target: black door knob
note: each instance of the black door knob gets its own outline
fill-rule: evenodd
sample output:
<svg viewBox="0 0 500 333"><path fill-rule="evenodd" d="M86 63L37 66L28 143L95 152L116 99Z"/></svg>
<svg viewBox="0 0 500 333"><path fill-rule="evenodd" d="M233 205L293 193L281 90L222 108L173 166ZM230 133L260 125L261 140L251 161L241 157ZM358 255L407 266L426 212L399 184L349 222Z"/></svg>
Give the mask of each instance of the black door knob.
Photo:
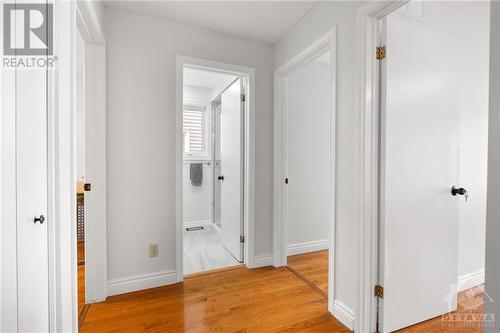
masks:
<svg viewBox="0 0 500 333"><path fill-rule="evenodd" d="M221 175L217 177L218 180L222 180L223 181L224 180L224 176L222 175Z"/></svg>
<svg viewBox="0 0 500 333"><path fill-rule="evenodd" d="M464 195L468 192L463 188L456 188L454 185L451 190L451 194L454 196L459 195Z"/></svg>
<svg viewBox="0 0 500 333"><path fill-rule="evenodd" d="M42 215L39 216L41 217L35 217L34 219L34 223L40 222L38 223L43 224L45 220L45 217Z"/></svg>

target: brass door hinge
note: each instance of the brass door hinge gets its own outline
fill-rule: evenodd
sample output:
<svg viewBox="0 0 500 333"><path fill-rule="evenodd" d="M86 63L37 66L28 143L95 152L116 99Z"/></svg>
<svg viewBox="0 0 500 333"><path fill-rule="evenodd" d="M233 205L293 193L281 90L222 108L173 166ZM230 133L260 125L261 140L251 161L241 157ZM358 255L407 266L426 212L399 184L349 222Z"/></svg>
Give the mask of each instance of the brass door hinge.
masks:
<svg viewBox="0 0 500 333"><path fill-rule="evenodd" d="M240 235L240 243L244 243L245 241L245 236L244 235Z"/></svg>
<svg viewBox="0 0 500 333"><path fill-rule="evenodd" d="M376 48L376 58L377 60L381 60L385 58L386 56L386 48L385 46L381 46Z"/></svg>
<svg viewBox="0 0 500 333"><path fill-rule="evenodd" d="M245 94L241 94L240 98L241 102L245 102L246 101L246 97Z"/></svg>
<svg viewBox="0 0 500 333"><path fill-rule="evenodd" d="M384 293L384 289L381 285L377 284L376 286L375 284L374 291L374 296L379 298L383 298Z"/></svg>

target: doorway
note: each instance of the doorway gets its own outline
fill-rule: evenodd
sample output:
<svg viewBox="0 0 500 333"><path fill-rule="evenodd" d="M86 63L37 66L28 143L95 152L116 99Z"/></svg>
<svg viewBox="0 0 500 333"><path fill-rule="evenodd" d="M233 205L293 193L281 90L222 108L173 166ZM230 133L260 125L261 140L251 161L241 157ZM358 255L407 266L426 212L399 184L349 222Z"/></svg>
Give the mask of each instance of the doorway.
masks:
<svg viewBox="0 0 500 333"><path fill-rule="evenodd" d="M243 205L243 186L242 177L244 137L244 106L245 78L232 75L184 66L183 72L183 175L184 259L184 274L189 275L234 266L244 262L243 244L241 240L244 230L242 215Z"/></svg>
<svg viewBox="0 0 500 333"><path fill-rule="evenodd" d="M177 264L179 281L186 277L239 267L244 264L252 268L253 258L253 127L252 102L253 70L236 66L179 56L178 69L178 115L182 117L182 122L178 124L179 151L182 155L180 167L182 181L177 193L182 195L178 225Z"/></svg>
<svg viewBox="0 0 500 333"><path fill-rule="evenodd" d="M334 299L335 239L335 176L336 90L335 86L336 68L336 26L326 33L296 56L275 71L275 80L274 87L276 106L274 112L274 192L273 201L274 211L273 246L275 267L285 266L324 297L328 299L328 310L349 328L353 328L353 315Z"/></svg>
<svg viewBox="0 0 500 333"><path fill-rule="evenodd" d="M424 332L444 327L451 332L464 330L481 331L489 322L482 312L483 302L490 301L483 291L485 243L488 106L489 3L446 3L412 1L392 10L378 21L379 41L376 55L380 81L379 135L374 139L380 144L377 159L379 188L377 280L374 284L376 302L371 309L378 310L377 324L381 332ZM464 52L462 46L470 43L475 45Z"/></svg>
<svg viewBox="0 0 500 333"><path fill-rule="evenodd" d="M331 132L331 71L330 66L331 54L329 50L316 56L302 66L286 76L285 92L287 119L286 128L287 136L286 151L287 155L286 198L286 235L287 267L298 276L314 287L323 297L328 298L328 263L330 238L331 202L330 176L332 147L330 138Z"/></svg>

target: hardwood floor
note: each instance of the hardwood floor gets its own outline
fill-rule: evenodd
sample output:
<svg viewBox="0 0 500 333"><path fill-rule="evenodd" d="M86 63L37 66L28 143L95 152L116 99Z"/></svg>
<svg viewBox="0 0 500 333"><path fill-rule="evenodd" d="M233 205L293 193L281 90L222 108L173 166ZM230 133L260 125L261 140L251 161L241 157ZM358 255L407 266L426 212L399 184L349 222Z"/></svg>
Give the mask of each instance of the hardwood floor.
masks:
<svg viewBox="0 0 500 333"><path fill-rule="evenodd" d="M328 250L321 251L289 256L287 259L289 267L322 291L324 295L328 295Z"/></svg>
<svg viewBox="0 0 500 333"><path fill-rule="evenodd" d="M243 268L186 279L183 283L110 297L104 302L91 305L80 332L247 332L275 332L279 331L298 332L351 332L327 312L327 301L319 294L287 269L268 267L250 270Z"/></svg>
<svg viewBox="0 0 500 333"><path fill-rule="evenodd" d="M323 296L286 268L275 268L269 267L251 270L241 267L236 269L188 278L183 283L110 297L104 302L90 305L80 332L278 332L322 332L340 333L351 332L327 312L327 301ZM454 322L439 317L399 331L398 333L481 333L484 329L469 316ZM481 314L483 310L483 287L476 287L460 293L458 310L453 314Z"/></svg>
<svg viewBox="0 0 500 333"><path fill-rule="evenodd" d="M78 274L78 313L80 314L85 304L85 264L81 264L77 266Z"/></svg>

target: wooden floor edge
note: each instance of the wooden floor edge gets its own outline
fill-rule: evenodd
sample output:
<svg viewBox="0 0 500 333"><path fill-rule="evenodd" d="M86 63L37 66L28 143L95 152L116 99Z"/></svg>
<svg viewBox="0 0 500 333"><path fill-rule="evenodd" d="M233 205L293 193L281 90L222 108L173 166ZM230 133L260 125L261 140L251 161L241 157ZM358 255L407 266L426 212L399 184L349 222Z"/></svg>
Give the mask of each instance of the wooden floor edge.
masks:
<svg viewBox="0 0 500 333"><path fill-rule="evenodd" d="M237 265L226 267L215 269L210 270L196 273L188 274L184 276L184 279L192 278L202 276L223 272L230 271L243 268L247 268L245 264L241 264Z"/></svg>
<svg viewBox="0 0 500 333"><path fill-rule="evenodd" d="M90 304L85 304L79 314L78 319L78 328L80 329L84 321L88 311L90 307Z"/></svg>
<svg viewBox="0 0 500 333"><path fill-rule="evenodd" d="M317 292L324 298L328 300L328 295L322 290L305 277L297 271L294 269L288 266L286 266L286 268L300 279L303 281Z"/></svg>

